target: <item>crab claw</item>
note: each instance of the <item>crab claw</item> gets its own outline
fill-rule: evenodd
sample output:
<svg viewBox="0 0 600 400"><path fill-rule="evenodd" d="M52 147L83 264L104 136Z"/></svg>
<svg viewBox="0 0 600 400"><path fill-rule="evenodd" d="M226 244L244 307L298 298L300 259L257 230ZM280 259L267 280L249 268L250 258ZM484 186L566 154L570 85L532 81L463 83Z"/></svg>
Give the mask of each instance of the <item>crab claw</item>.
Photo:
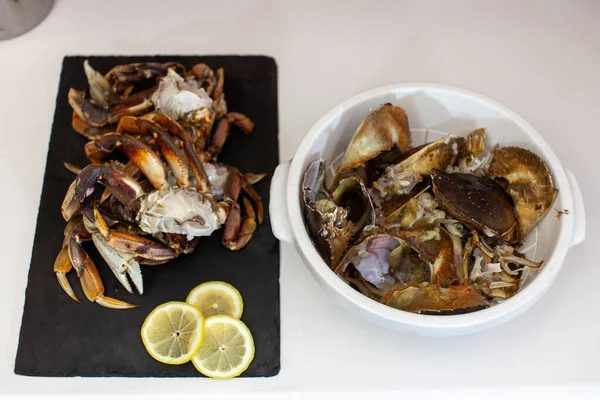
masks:
<svg viewBox="0 0 600 400"><path fill-rule="evenodd" d="M96 183L101 183L107 188L121 201L125 204L143 195L144 191L138 182L130 176L123 172L109 165L100 165L90 164L81 171L76 178L74 187L70 187L63 205L63 211L66 203L70 207L73 197L80 202L85 201L94 191L96 187Z"/></svg>
<svg viewBox="0 0 600 400"><path fill-rule="evenodd" d="M70 172L76 175L80 173L79 172L83 169L75 164L67 162L63 162L63 166Z"/></svg>
<svg viewBox="0 0 600 400"><path fill-rule="evenodd" d="M68 95L68 101L74 111L81 120L90 126L95 127L100 127L106 125L109 121L109 117L107 109L85 98L83 92L70 88Z"/></svg>
<svg viewBox="0 0 600 400"><path fill-rule="evenodd" d="M100 305L108 308L119 309L128 309L138 307L135 305L122 301L104 295L104 287L97 269L94 263L81 247L77 251L84 253L84 257L82 257L83 263L81 267L81 273L79 277L83 291L89 301L98 303Z"/></svg>
<svg viewBox="0 0 600 400"><path fill-rule="evenodd" d="M81 211L82 204L96 189L97 183L101 183L114 194L117 199L126 204L139 197L144 193L142 188L138 182L130 176L123 172L116 169L109 165L100 165L90 164L80 171L75 179L71 184L68 189L62 204L61 209L62 214L65 221L70 221L74 215Z"/></svg>
<svg viewBox="0 0 600 400"><path fill-rule="evenodd" d="M155 188L158 189L167 182L167 173L158 154L145 144L132 136L125 134L110 133L105 135L101 138L92 142L88 142L85 146L86 154L91 161L98 164L104 158L111 154L116 148L121 149L126 156L138 166L138 167L150 181Z"/></svg>
<svg viewBox="0 0 600 400"><path fill-rule="evenodd" d="M105 240L107 245L116 251L137 257L141 257L154 260L168 260L173 259L178 255L176 251L166 246L146 238L125 232L113 231L109 229L104 218L96 206L94 206L94 211L95 225L99 232Z"/></svg>
<svg viewBox="0 0 600 400"><path fill-rule="evenodd" d="M108 217L103 216L99 209L94 206L94 209L86 208L83 214L83 222L87 231L91 232L91 238L97 250L115 275L119 281L128 292L133 293L132 288L127 276L128 274L138 293L143 294L143 282L140 267L135 255L120 251L110 246L108 242L98 230L97 225L100 223L103 229L108 229L109 225L119 229L118 224L116 220L112 220Z"/></svg>
<svg viewBox="0 0 600 400"><path fill-rule="evenodd" d="M135 256L116 250L110 246L101 234L97 233L92 235L92 239L97 249L116 277L123 286L129 293L133 293L132 288L127 278L127 274L129 276L139 294L143 294L143 281L139 263L135 260Z"/></svg>
<svg viewBox="0 0 600 400"><path fill-rule="evenodd" d="M255 230L257 225L256 222L256 215L250 201L244 197L243 199L244 209L246 216L242 222L241 219L241 212L238 205L232 208L225 223L224 231L222 239L222 242L224 246L231 250L239 250L246 246Z"/></svg>
<svg viewBox="0 0 600 400"><path fill-rule="evenodd" d="M133 134L152 134L154 139L171 170L179 186L189 186L189 164L187 159L180 148L174 142L171 137L152 121L137 117L128 116L121 119L117 128L117 132L121 133L126 132ZM192 139L191 135L186 131L175 121L161 114L157 114L154 118L165 117L161 119L168 122L169 126L177 126L181 134L181 138L186 137L191 141ZM99 141L97 145L95 142L90 145L90 150L97 154L102 154L105 146L110 151L110 146L106 146ZM127 147L123 147L123 151L127 151ZM136 161L132 157L131 161Z"/></svg>
<svg viewBox="0 0 600 400"><path fill-rule="evenodd" d="M88 60L84 60L84 71L88 80L90 96L102 107L106 107L111 103L117 102L119 100L119 96L111 90L111 86L106 78L91 67Z"/></svg>
<svg viewBox="0 0 600 400"><path fill-rule="evenodd" d="M77 181L78 180L74 180L69 187L66 194L62 204L61 209L62 215L65 221L70 221L73 216L80 210L81 203L76 193Z"/></svg>

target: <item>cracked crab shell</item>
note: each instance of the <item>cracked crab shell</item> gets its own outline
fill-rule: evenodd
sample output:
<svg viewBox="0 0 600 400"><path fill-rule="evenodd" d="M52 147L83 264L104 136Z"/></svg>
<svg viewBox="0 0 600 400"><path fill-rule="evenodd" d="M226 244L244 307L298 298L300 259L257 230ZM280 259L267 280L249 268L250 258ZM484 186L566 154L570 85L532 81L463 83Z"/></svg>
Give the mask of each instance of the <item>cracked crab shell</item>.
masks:
<svg viewBox="0 0 600 400"><path fill-rule="evenodd" d="M375 223L375 208L368 190L359 175L353 172L340 180L336 189L332 192L331 196L336 205L343 207L348 210L348 218L354 225L355 233L361 230L366 225L370 225Z"/></svg>
<svg viewBox="0 0 600 400"><path fill-rule="evenodd" d="M522 240L550 209L556 198L558 191L554 186L552 175L547 165L540 157L528 150L517 147L495 147L492 161L489 168L489 175L505 179L508 183L507 191L514 203L519 235Z"/></svg>
<svg viewBox="0 0 600 400"><path fill-rule="evenodd" d="M407 151L409 147L411 139L407 115L401 107L386 103L377 109L369 113L361 123L355 132L347 148L338 172L343 173L348 171L361 165L367 161L376 157L383 152L392 149L395 145L403 152Z"/></svg>
<svg viewBox="0 0 600 400"><path fill-rule="evenodd" d="M370 236L354 246L350 248L334 271L341 276L349 265L353 265L358 271L364 279L378 288L385 286L390 279L393 283L393 278L389 277L390 267L388 258L393 251L402 244L403 240L386 234L379 234Z"/></svg>
<svg viewBox="0 0 600 400"><path fill-rule="evenodd" d="M428 175L433 169L444 169L455 162L465 150L466 144L466 140L461 137L448 136L448 137L440 139L434 142L428 143L413 149L408 153L395 165L392 168L397 171L413 171L420 175Z"/></svg>
<svg viewBox="0 0 600 400"><path fill-rule="evenodd" d="M342 213L343 208L336 205L331 198L325 187L325 160L315 160L305 172L302 186L303 196L305 221L312 240L321 256L328 265L333 268L339 261L348 247L355 225L347 219L347 213Z"/></svg>
<svg viewBox="0 0 600 400"><path fill-rule="evenodd" d="M453 286L449 288L441 288L437 285L433 284L423 284L419 285L411 285L401 288L393 290L382 298L381 302L385 305L405 311L419 313L428 313L451 314L472 311L487 307L487 302L484 297L478 293L468 285Z"/></svg>
<svg viewBox="0 0 600 400"><path fill-rule="evenodd" d="M406 240L410 245L418 254L420 259L428 263L430 269L431 283L446 287L457 281L457 261L455 257L454 245L450 234L444 228L437 226L425 226L413 229L408 229L394 230L394 234ZM428 233L435 232L439 234L439 238L430 239Z"/></svg>

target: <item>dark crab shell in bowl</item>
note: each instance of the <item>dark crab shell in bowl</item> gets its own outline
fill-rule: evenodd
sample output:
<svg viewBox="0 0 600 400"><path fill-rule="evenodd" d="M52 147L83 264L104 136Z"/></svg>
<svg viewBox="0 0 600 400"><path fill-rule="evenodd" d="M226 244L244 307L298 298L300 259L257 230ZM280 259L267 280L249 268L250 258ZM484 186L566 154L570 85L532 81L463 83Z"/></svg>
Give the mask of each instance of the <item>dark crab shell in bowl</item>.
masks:
<svg viewBox="0 0 600 400"><path fill-rule="evenodd" d="M432 178L433 191L441 209L468 227L483 232L488 236L497 236L509 238L517 225L513 205L511 199L504 189L492 179L487 177L479 177L472 174L458 173L447 173L440 171L432 171Z"/></svg>

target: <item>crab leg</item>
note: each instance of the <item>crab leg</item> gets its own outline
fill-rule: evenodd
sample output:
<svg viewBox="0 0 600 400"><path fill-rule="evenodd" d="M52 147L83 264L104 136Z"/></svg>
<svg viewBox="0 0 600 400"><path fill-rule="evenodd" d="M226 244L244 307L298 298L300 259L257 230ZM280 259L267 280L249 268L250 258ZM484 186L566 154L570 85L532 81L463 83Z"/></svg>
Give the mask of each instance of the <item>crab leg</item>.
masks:
<svg viewBox="0 0 600 400"><path fill-rule="evenodd" d="M230 172L227 182L224 188L224 198L231 201L232 203L237 202L243 184L241 174L234 170Z"/></svg>
<svg viewBox="0 0 600 400"><path fill-rule="evenodd" d="M195 111L191 121L191 125L187 122L187 128L176 120L164 114L156 113L152 118L152 120L168 132L185 142L190 142L195 143L202 138L206 138L210 131L214 120L214 112L209 108L202 108Z"/></svg>
<svg viewBox="0 0 600 400"><path fill-rule="evenodd" d="M85 130L85 124L97 128L102 127L110 123L116 123L122 116L140 114L150 109L153 105L149 98L151 91L141 92L133 96L127 98L117 103L105 108L96 103L91 101L84 96L83 92L71 88L68 94L68 101L74 111L84 124L77 124L76 131Z"/></svg>
<svg viewBox="0 0 600 400"><path fill-rule="evenodd" d="M219 153L225 142L229 134L231 123L225 118L219 119L219 121L215 130L212 135L209 147L208 148L208 152L211 156L213 158Z"/></svg>
<svg viewBox="0 0 600 400"><path fill-rule="evenodd" d="M137 134L145 134L149 133L152 127L157 127L151 120L141 117L129 116L123 116L120 120L114 132L122 134L124 133Z"/></svg>
<svg viewBox="0 0 600 400"><path fill-rule="evenodd" d="M255 124L247 117L241 113L231 112L219 120L219 122L212 136L208 151L211 156L214 157L220 152L230 132L231 126L233 124L237 126L243 132L247 134L252 132Z"/></svg>
<svg viewBox="0 0 600 400"><path fill-rule="evenodd" d="M243 133L248 134L252 132L254 128L254 124L252 120L243 114L238 112L229 112L225 117L228 121L238 127Z"/></svg>
<svg viewBox="0 0 600 400"><path fill-rule="evenodd" d="M212 95L213 101L212 108L217 111L217 116L220 117L227 113L226 106L223 96L224 82L224 72L223 68L219 68L216 72L216 78L217 82L214 91Z"/></svg>
<svg viewBox="0 0 600 400"><path fill-rule="evenodd" d="M111 132L110 128L104 127L98 127L92 126L81 118L74 110L72 118L72 126L74 130L85 137L90 140L95 140L99 138L105 134Z"/></svg>
<svg viewBox="0 0 600 400"><path fill-rule="evenodd" d="M256 216L253 208L249 200L244 197L243 199L244 209L246 216L241 222L241 212L238 205L232 208L225 223L222 241L223 245L231 250L239 250L246 246L253 234L256 228Z"/></svg>
<svg viewBox="0 0 600 400"><path fill-rule="evenodd" d="M135 163L156 189L160 189L163 185L167 183L167 174L160 158L152 149L137 139L127 134L123 135L116 133L110 133L95 141L87 143L85 147L86 154L92 162L97 163L114 151L115 147L121 149L129 159Z"/></svg>
<svg viewBox="0 0 600 400"><path fill-rule="evenodd" d="M70 243L74 236L87 233L84 228L81 217L70 219L65 227L62 248L57 257L54 264L54 270L60 285L70 297L78 301L65 275L72 270L73 265L70 258Z"/></svg>
<svg viewBox="0 0 600 400"><path fill-rule="evenodd" d="M64 247L59 253L55 261L54 266L54 271L56 275L58 282L63 290L74 300L79 303L80 301L75 294L66 276L72 269L72 265L69 256L69 252L67 247Z"/></svg>
<svg viewBox="0 0 600 400"><path fill-rule="evenodd" d="M262 201L262 198L251 184L243 178L242 183L242 187L247 195L256 203L256 209L258 221L259 224L263 224L264 212Z"/></svg>
<svg viewBox="0 0 600 400"><path fill-rule="evenodd" d="M196 138L192 135L180 124L175 120L168 116L164 114L157 113L153 118L153 121L167 131L171 133L183 141L190 142L194 142Z"/></svg>
<svg viewBox="0 0 600 400"><path fill-rule="evenodd" d="M216 82L215 83L214 72L208 65L202 63L192 66L191 72L194 76L204 88L208 95L211 96L214 90Z"/></svg>
<svg viewBox="0 0 600 400"><path fill-rule="evenodd" d="M256 184L266 177L268 175L265 173L258 174L252 173L245 173L244 176L244 180L248 182L249 184L254 185Z"/></svg>
<svg viewBox="0 0 600 400"><path fill-rule="evenodd" d="M177 182L178 186L183 187L188 186L190 183L189 177L190 173L190 169L188 160L185 156L181 149L176 146L168 135L163 132L155 132L153 136L159 147L161 152L170 168Z"/></svg>
<svg viewBox="0 0 600 400"><path fill-rule="evenodd" d="M176 250L178 254L189 254L193 252L197 245L199 241L200 237L195 237L190 240L187 239L187 235L183 234L169 233L162 233L162 235L156 235L153 237L170 248ZM163 263L166 261L160 261L143 258L139 259L140 264L149 265L158 265Z"/></svg>
<svg viewBox="0 0 600 400"><path fill-rule="evenodd" d="M135 115L142 114L149 110L154 106L150 99L156 88L152 88L145 91L137 93L120 101L119 103L113 104L108 108L108 123L115 123L120 120L123 116Z"/></svg>
<svg viewBox="0 0 600 400"><path fill-rule="evenodd" d="M193 143L189 142L183 142L183 148L186 155L190 163L191 169L196 179L197 184L197 188L199 192L208 192L210 187L208 177L200 159L193 146Z"/></svg>
<svg viewBox="0 0 600 400"><path fill-rule="evenodd" d="M151 62L145 63L138 63L118 65L113 68L107 73L106 78L108 81L113 83L113 89L118 92L120 92L133 84L146 83L144 82L154 81L158 78L167 75L168 70L172 68L177 72L181 74L185 72L185 68L181 64L174 62L159 63Z"/></svg>

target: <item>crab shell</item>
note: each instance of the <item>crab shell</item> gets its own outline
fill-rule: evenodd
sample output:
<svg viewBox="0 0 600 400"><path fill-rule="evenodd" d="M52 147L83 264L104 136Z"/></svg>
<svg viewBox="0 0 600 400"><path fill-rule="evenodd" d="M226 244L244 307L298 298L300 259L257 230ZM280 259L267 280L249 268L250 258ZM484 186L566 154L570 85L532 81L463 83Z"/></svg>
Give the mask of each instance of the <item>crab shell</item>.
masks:
<svg viewBox="0 0 600 400"><path fill-rule="evenodd" d="M454 218L468 227L479 231L490 237L500 237L506 240L512 238L516 225L516 221L512 201L501 186L496 183L490 178L461 173L447 173L435 170L431 173L433 190L441 209Z"/></svg>
<svg viewBox="0 0 600 400"><path fill-rule="evenodd" d="M308 230L315 246L323 258L330 267L337 265L350 243L351 236L355 230L352 222L348 220L346 210L336 205L325 188L325 161L317 160L307 169L302 186L305 218Z"/></svg>
<svg viewBox="0 0 600 400"><path fill-rule="evenodd" d="M515 212L518 223L518 230L519 238L523 239L550 209L556 198L558 191L554 186L551 172L544 161L534 153L525 149L517 147L495 147L494 156L489 168L489 174L494 177L505 179L508 183L507 191L514 203Z"/></svg>
<svg viewBox="0 0 600 400"><path fill-rule="evenodd" d="M374 224L375 222L375 208L368 190L367 189L362 178L356 172L352 172L340 179L335 189L332 193L332 198L336 205L343 207L348 210L348 218L354 225L354 229L353 234L360 232L364 226Z"/></svg>
<svg viewBox="0 0 600 400"><path fill-rule="evenodd" d="M403 152L407 151L410 145L411 135L409 128L407 115L401 107L386 103L376 110L370 112L361 123L355 132L347 148L340 166L338 172L343 173L359 166L396 146Z"/></svg>
<svg viewBox="0 0 600 400"><path fill-rule="evenodd" d="M453 137L450 135L445 138L414 148L403 154L396 164L387 168L383 174L372 184L377 189L377 193L384 204L389 202L398 204L392 207L396 208L406 201L397 198L411 193L423 181L428 181L429 175L432 170L438 169L442 170L454 164L457 159L465 152L466 142L464 138L460 137ZM383 208L389 210L391 206L387 205Z"/></svg>
<svg viewBox="0 0 600 400"><path fill-rule="evenodd" d="M381 303L391 307L410 312L432 314L455 314L473 311L488 307L487 300L468 285L452 286L448 288L443 288L434 284L421 284L419 285L411 285L401 288L394 289L381 299Z"/></svg>
<svg viewBox="0 0 600 400"><path fill-rule="evenodd" d="M451 236L442 226L425 226L413 229L399 229L394 232L399 236L405 238L413 249L418 253L420 259L427 262L430 268L431 283L445 287L449 286L458 280L457 273L458 266L455 247Z"/></svg>
<svg viewBox="0 0 600 400"><path fill-rule="evenodd" d="M378 288L393 285L394 280L390 275L390 266L388 259L394 250L403 244L403 240L396 237L385 234L378 234L367 237L348 251L334 271L339 275L343 275L348 267L352 264L365 280Z"/></svg>
<svg viewBox="0 0 600 400"><path fill-rule="evenodd" d="M405 154L402 158L393 168L397 171L413 171L420 175L429 175L432 170L439 169L443 169L452 164L465 152L466 142L465 138L448 135L447 137L415 148Z"/></svg>

